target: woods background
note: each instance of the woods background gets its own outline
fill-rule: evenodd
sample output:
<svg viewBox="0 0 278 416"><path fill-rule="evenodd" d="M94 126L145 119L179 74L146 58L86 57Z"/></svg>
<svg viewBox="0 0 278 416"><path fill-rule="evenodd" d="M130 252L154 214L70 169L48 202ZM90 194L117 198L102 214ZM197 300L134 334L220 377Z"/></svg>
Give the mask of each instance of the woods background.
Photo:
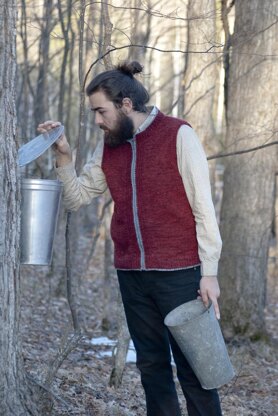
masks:
<svg viewBox="0 0 278 416"><path fill-rule="evenodd" d="M126 60L137 60L144 65L144 73L140 78L151 94L150 104L156 104L163 112L186 119L195 129L203 143L209 160L213 196L223 240L223 249L219 271L221 290L221 325L227 341L236 349L235 364L240 375L239 350L244 346L259 357L255 373L268 362L269 368L273 368L275 335L271 321L278 314L273 309L277 300L277 208L277 131L278 88L277 84L278 0L229 1L225 0L123 1L24 0L16 1L0 0L0 202L0 383L1 415L44 415L48 414L105 415L144 415L142 394L130 408L127 398L122 407L119 403L130 390L130 383L120 386L129 339L117 300L117 286L112 264L113 249L109 231L110 218L113 207L108 194L95 200L92 205L70 216L63 213L60 219L52 268L19 267L20 230L20 177L54 178L53 155L50 151L20 171L17 166L17 151L19 146L36 136L36 125L47 119L59 120L65 125L66 133L75 152L77 171L91 157L101 134L94 124L84 92L87 81L106 68ZM78 367L95 381L87 402L88 390L81 388L83 403L77 400L63 402L59 376L70 354L84 351L87 339L103 332L119 340L118 354L106 369L102 359L100 367L110 373L110 385L119 389L111 393L106 373L100 374L97 385L94 356L90 368ZM250 390L255 376L248 366L251 376L237 392L240 378L225 395L224 415L275 415L272 380L265 392L259 383L258 390L265 398L241 399L242 389ZM128 365L127 376L134 380L138 375L132 366ZM100 391L105 391L102 401L108 405L95 404ZM71 392L69 374L64 374L63 382ZM80 387L76 369L71 376ZM73 360L66 365L74 368ZM260 353L253 345L260 345ZM263 376L261 383L268 384Z"/></svg>

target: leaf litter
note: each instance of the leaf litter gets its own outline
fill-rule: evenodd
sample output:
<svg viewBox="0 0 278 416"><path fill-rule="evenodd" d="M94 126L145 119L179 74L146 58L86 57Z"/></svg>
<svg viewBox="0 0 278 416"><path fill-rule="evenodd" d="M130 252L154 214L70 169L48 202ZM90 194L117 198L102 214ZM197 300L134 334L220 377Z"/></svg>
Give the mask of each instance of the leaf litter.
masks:
<svg viewBox="0 0 278 416"><path fill-rule="evenodd" d="M77 299L79 318L84 330L83 336L77 347L70 352L57 372L50 389L53 395L53 405L50 415L58 416L146 416L144 393L141 386L139 373L133 360L127 362L123 376L122 384L117 390L109 386L109 379L113 364L112 354L116 339L117 321L117 281L114 273L111 280L111 290L109 328L106 332L102 329L103 309L103 242L100 240L97 246L97 251L80 283ZM273 416L278 413L277 327L277 305L278 301L276 267L271 267L268 279L268 295L266 311L266 323L269 337L255 342L237 337L228 343L228 350L237 375L232 381L219 390L224 416ZM43 383L47 369L55 357L64 340L72 331L71 317L62 282L64 271L63 266L55 265L52 275L47 267L24 266L21 270L21 330L24 364L28 375L39 383ZM80 263L85 258L88 245L88 238L84 238L79 245ZM177 382L177 389L182 409L182 415L187 416L185 400ZM91 342L102 337L111 342ZM176 381L175 366L173 370Z"/></svg>

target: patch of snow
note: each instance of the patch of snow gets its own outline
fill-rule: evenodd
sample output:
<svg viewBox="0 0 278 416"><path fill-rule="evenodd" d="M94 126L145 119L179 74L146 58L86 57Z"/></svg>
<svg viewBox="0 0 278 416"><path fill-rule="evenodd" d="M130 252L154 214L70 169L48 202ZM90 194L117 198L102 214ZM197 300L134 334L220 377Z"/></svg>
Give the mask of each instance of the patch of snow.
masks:
<svg viewBox="0 0 278 416"><path fill-rule="evenodd" d="M106 337L100 337L96 338L92 338L90 341L91 344L94 345L99 345L112 346L116 345L116 341L114 340L112 340Z"/></svg>
<svg viewBox="0 0 278 416"><path fill-rule="evenodd" d="M99 337L97 338L93 338L90 340L90 344L93 345L97 346L99 345L111 347L115 347L117 343L116 340L112 340L106 337ZM131 341L130 341L127 355L126 360L126 362L136 363L136 353L133 342ZM95 354L99 357L111 357L112 355L112 351L108 350L110 351L100 351Z"/></svg>

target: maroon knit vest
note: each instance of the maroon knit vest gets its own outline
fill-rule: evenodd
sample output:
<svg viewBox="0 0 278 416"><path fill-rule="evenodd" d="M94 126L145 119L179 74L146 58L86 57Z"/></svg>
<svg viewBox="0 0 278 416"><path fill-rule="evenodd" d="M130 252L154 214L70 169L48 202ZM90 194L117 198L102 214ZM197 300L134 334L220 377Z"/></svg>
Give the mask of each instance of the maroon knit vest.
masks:
<svg viewBox="0 0 278 416"><path fill-rule="evenodd" d="M139 134L132 140L116 148L104 146L102 166L115 205L111 225L111 234L115 248L115 265L116 269L159 270L172 270L186 268L200 263L198 252L195 221L177 165L176 143L178 130L182 124L188 124L184 121L159 113L148 128Z"/></svg>

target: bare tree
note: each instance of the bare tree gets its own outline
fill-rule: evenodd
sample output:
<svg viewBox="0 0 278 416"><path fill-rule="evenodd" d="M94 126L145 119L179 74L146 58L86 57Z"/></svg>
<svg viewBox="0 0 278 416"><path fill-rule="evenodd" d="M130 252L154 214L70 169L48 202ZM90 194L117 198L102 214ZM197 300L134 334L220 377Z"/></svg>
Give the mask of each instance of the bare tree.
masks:
<svg viewBox="0 0 278 416"><path fill-rule="evenodd" d="M30 134L30 130L33 131L33 126L29 117L28 116L30 111L31 103L34 97L34 91L31 86L30 75L31 69L30 69L28 45L28 40L27 19L28 21L27 13L26 0L21 0L20 16L19 19L20 23L18 33L22 43L22 48L23 62L18 65L18 72L21 77L18 77L21 82L21 86L17 94L16 104L17 115L19 122L18 130L20 135L26 140ZM25 121L21 123L21 119Z"/></svg>
<svg viewBox="0 0 278 416"><path fill-rule="evenodd" d="M148 13L137 12L140 7L141 0L133 0L132 4L135 8L130 9L131 31L131 35L130 37L131 43L139 45L144 45L148 44L150 34L151 30L151 22L152 14L150 13L151 7L151 0L146 1L146 10L150 12ZM132 47L128 49L128 60L138 60L142 64L144 64L146 52L145 48L134 48Z"/></svg>
<svg viewBox="0 0 278 416"><path fill-rule="evenodd" d="M72 0L67 0L67 6L64 12L62 8L62 4L61 0L58 0L57 4L59 16L59 20L63 34L64 42L63 58L62 61L60 78L59 95L58 115L58 119L63 123L65 119L64 109L65 103L65 96L66 76L65 76L68 63L68 58L70 53L70 49L72 45L70 42L71 25L72 13Z"/></svg>
<svg viewBox="0 0 278 416"><path fill-rule="evenodd" d="M219 72L218 57L215 53L215 47L217 43L216 25L215 0L188 0L188 49L192 52L198 53L189 53L186 58L187 59L184 83L185 87L184 110L184 116L198 133L203 143L207 149L213 149L216 143L214 142L215 134L213 112L217 79Z"/></svg>
<svg viewBox="0 0 278 416"><path fill-rule="evenodd" d="M176 70L175 62L175 58L172 53L162 54L160 61L160 110L167 114L171 114L172 109L174 100L175 80L175 68ZM175 45L176 35L176 30L175 25L172 25L172 22L165 22L165 30L167 27L168 31L167 44L170 40L170 44ZM171 24L170 28L166 26L166 23ZM167 68L167 71L164 69Z"/></svg>
<svg viewBox="0 0 278 416"><path fill-rule="evenodd" d="M264 330L264 315L268 253L274 206L275 171L277 166L277 152L273 146L259 151L227 159L224 177L224 191L221 218L221 231L223 239L223 252L219 271L222 290L222 321L227 335L245 334L251 337L260 336ZM258 0L251 0L247 2L235 2L235 26L232 43L232 55L229 72L227 96L228 107L227 116L227 150L234 151L269 143L277 138L277 117L278 93L277 78L278 64L275 56L278 44L278 27L277 23L278 1L262 2Z"/></svg>
<svg viewBox="0 0 278 416"><path fill-rule="evenodd" d="M117 350L114 359L114 365L110 377L110 385L118 388L122 380L122 376L125 365L127 352L130 338L126 321L124 316L122 303L120 295L118 295L118 318L117 322L118 326L118 331ZM112 244L109 226L111 221L111 216L112 212L110 208L109 212L110 214L108 219L106 215L105 228L105 246L104 269L105 276L104 283L106 287L104 290L105 302L103 319L102 323L108 323L108 303L110 298L111 282L111 268L112 250L113 244ZM109 14L107 1L102 2L102 10L104 29L103 49L106 50L110 47L113 26ZM112 60L110 55L107 55L104 61L106 69L112 69ZM106 201L109 201L110 195L106 195Z"/></svg>
<svg viewBox="0 0 278 416"><path fill-rule="evenodd" d="M1 218L0 229L0 381L1 416L23 415L36 414L35 402L31 402L31 394L24 374L19 335L20 291L19 264L20 207L19 177L17 165L16 138L15 85L16 55L15 35L16 17L16 2L12 0L0 0L0 104L1 108L0 121L0 214Z"/></svg>
<svg viewBox="0 0 278 416"><path fill-rule="evenodd" d="M39 63L37 85L36 96L34 110L34 116L35 128L40 123L47 117L49 113L48 94L48 85L47 78L49 67L49 56L50 40L50 36L52 25L51 19L52 17L53 4L53 0L44 0L43 14L41 35L39 49Z"/></svg>

